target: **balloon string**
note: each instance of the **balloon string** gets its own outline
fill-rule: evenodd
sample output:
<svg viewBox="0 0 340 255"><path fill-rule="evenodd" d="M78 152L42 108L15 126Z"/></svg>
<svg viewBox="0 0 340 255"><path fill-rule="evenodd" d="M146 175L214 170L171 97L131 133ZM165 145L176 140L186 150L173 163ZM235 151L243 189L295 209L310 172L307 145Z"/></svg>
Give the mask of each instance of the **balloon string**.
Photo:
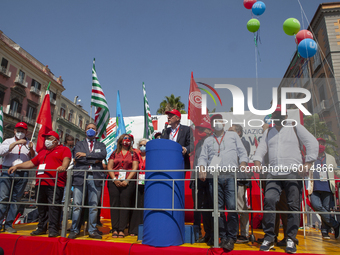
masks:
<svg viewBox="0 0 340 255"><path fill-rule="evenodd" d="M298 50L298 46L296 36L296 34L294 34L295 41L296 43L296 47L297 57L300 58L300 55Z"/></svg>
<svg viewBox="0 0 340 255"><path fill-rule="evenodd" d="M258 56L261 63L260 51L259 53L258 44L258 39L259 39L257 34L254 33L254 41L257 53Z"/></svg>

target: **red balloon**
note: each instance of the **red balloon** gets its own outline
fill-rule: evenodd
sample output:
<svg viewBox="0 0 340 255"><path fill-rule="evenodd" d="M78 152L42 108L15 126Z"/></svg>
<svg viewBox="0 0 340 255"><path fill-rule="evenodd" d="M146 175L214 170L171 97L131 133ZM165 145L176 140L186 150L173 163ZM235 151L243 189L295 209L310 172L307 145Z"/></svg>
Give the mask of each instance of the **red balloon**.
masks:
<svg viewBox="0 0 340 255"><path fill-rule="evenodd" d="M295 41L298 45L302 40L309 38L309 39L313 39L313 34L308 30L303 30L299 31L296 35L296 37Z"/></svg>
<svg viewBox="0 0 340 255"><path fill-rule="evenodd" d="M244 0L244 2L243 3L245 8L248 9L252 9L253 4L257 2L257 0Z"/></svg>

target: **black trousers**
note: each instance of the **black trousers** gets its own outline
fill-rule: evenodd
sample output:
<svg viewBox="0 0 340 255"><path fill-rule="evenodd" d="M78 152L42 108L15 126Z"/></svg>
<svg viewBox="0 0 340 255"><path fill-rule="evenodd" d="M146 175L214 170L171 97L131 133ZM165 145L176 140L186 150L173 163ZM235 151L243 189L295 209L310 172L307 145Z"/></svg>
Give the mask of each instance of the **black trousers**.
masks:
<svg viewBox="0 0 340 255"><path fill-rule="evenodd" d="M197 191L197 209L212 209L213 207L211 197L209 190L209 185L208 181L203 182L199 179L198 178ZM205 236L206 238L210 237L212 230L212 213L210 212L204 212L194 211L194 223L192 224L199 226L200 233L201 231L201 218L203 218L203 227L205 232ZM192 190L192 194L194 205L194 209L195 207L195 189L194 180L190 186Z"/></svg>
<svg viewBox="0 0 340 255"><path fill-rule="evenodd" d="M129 228L129 234L132 234L137 235L138 233L138 226L141 224L143 224L143 217L144 211L142 210L131 210L131 214ZM144 185L138 185L137 198L135 197L136 190L134 190L134 192L132 196L132 207L135 207L136 202L136 198L137 200L137 208L144 208L144 192L145 188Z"/></svg>
<svg viewBox="0 0 340 255"><path fill-rule="evenodd" d="M285 190L287 202L287 204L289 211L299 211L300 209L302 197L302 181L298 180L291 181L289 180L281 181L277 181L271 177L267 182L265 194L264 205L264 211L272 211L272 213L264 213L262 223L265 234L265 240L273 243L275 236L275 224L276 214L275 212L278 201L279 202L282 191ZM288 238L292 239L298 245L298 241L296 237L298 230L300 222L300 214L296 213L292 214L287 214L287 228L286 233ZM297 178L297 175L289 175L289 178Z"/></svg>
<svg viewBox="0 0 340 255"><path fill-rule="evenodd" d="M113 183L111 179L108 179L108 188L110 199L110 207L132 207L132 197L135 193L135 185L136 185L135 181L131 181L127 187L118 187ZM112 231L122 231L126 228L129 221L129 210L119 209L111 209L111 219Z"/></svg>
<svg viewBox="0 0 340 255"><path fill-rule="evenodd" d="M279 233L280 223L280 216L281 218L283 227L284 239L288 238L287 237L287 214L282 213L278 213L276 214L275 225L275 233L276 237L277 237ZM276 206L276 210L281 211L288 211L289 209L287 203L286 195L285 190L282 190L282 191L279 202L278 202Z"/></svg>
<svg viewBox="0 0 340 255"><path fill-rule="evenodd" d="M42 206L38 206L39 219L38 226L38 230L45 231L49 230L49 233L54 233L59 232L60 219L62 208L61 206L46 206L40 205ZM54 186L40 185L40 188L37 200L39 204L40 203L44 203L53 204ZM55 204L62 204L62 200L64 191L64 187L56 187L55 198ZM38 186L36 186L36 195L38 191Z"/></svg>

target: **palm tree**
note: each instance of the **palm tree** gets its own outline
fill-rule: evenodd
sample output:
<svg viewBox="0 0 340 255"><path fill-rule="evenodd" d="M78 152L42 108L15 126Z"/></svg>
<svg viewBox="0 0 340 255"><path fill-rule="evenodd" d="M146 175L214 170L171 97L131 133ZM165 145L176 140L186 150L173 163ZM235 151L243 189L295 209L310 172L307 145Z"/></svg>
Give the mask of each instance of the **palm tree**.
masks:
<svg viewBox="0 0 340 255"><path fill-rule="evenodd" d="M160 103L160 107L157 111L157 114L165 114L166 111L171 111L172 109L176 109L180 111L182 115L186 113L185 109L185 105L180 100L180 96L176 97L175 97L172 93L170 97L166 96L164 97L167 98Z"/></svg>
<svg viewBox="0 0 340 255"><path fill-rule="evenodd" d="M318 113L313 115L307 116L304 117L304 127L312 134L317 138L321 137L325 139L326 141L326 153L327 153L334 156L334 157L338 157L339 156L336 150L337 146L336 142L336 138L335 134L331 131L329 129L325 122L320 120Z"/></svg>

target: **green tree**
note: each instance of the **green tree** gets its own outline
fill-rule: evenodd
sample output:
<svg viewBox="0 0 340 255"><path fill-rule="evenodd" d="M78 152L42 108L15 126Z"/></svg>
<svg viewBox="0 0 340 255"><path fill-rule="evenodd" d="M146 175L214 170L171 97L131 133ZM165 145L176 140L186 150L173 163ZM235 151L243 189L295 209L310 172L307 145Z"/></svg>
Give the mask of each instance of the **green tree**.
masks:
<svg viewBox="0 0 340 255"><path fill-rule="evenodd" d="M338 157L339 156L336 150L337 146L336 142L336 138L335 134L331 131L329 129L325 122L320 120L319 115L317 114L316 114L304 117L304 127L312 134L317 138L321 137L325 139L326 141L326 153L327 153L334 156L334 157Z"/></svg>
<svg viewBox="0 0 340 255"><path fill-rule="evenodd" d="M182 115L186 113L185 109L185 105L180 100L180 96L176 97L175 97L172 93L170 97L166 96L165 97L166 99L161 102L160 105L159 109L157 110L157 114L165 114L166 111L171 111L172 109L176 109L180 111Z"/></svg>

